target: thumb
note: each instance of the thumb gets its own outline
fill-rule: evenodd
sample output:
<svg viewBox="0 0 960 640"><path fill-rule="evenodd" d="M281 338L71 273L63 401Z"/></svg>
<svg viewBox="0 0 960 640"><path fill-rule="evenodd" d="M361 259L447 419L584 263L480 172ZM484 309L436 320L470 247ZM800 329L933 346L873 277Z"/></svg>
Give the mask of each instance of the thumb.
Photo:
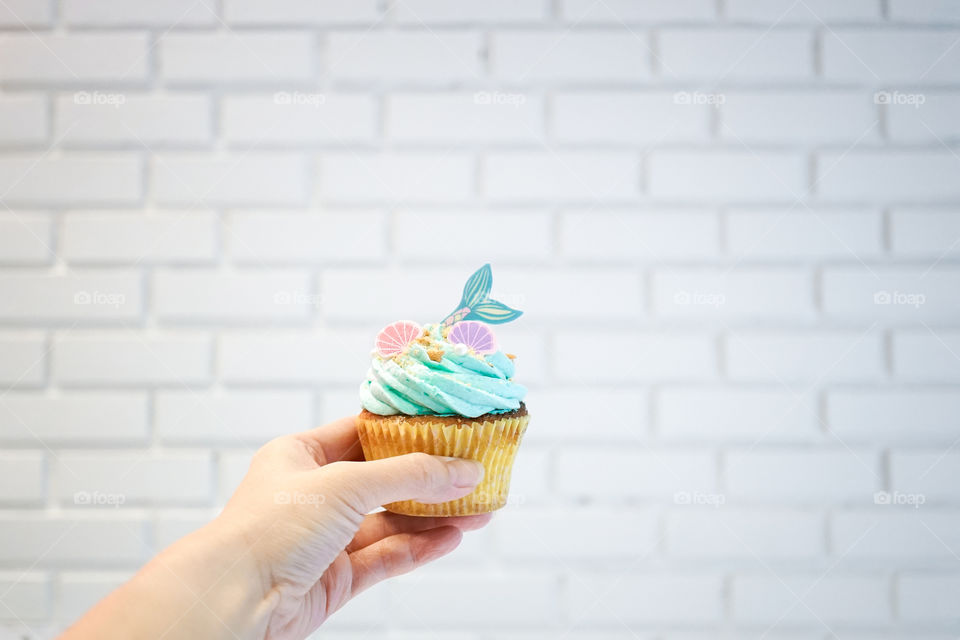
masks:
<svg viewBox="0 0 960 640"><path fill-rule="evenodd" d="M365 513L386 503L407 500L434 503L457 499L470 493L483 478L484 466L477 461L460 458L430 455L425 453L411 453L367 462L339 462L328 465L321 469L327 477L324 484L360 512Z"/></svg>

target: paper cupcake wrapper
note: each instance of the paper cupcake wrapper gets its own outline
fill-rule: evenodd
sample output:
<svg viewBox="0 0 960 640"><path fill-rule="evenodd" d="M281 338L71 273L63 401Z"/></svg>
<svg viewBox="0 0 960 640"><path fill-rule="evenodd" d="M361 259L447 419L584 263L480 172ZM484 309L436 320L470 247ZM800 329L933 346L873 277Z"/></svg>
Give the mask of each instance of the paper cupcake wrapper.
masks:
<svg viewBox="0 0 960 640"><path fill-rule="evenodd" d="M442 503L428 504L415 501L402 501L383 505L387 510L399 514L423 516L452 516L478 514L496 510L506 505L514 459L529 421L529 414L457 424L449 424L427 416L387 416L365 419L362 415L357 420L358 435L367 461L416 452L473 459L481 462L485 469L484 478L472 493L462 498Z"/></svg>

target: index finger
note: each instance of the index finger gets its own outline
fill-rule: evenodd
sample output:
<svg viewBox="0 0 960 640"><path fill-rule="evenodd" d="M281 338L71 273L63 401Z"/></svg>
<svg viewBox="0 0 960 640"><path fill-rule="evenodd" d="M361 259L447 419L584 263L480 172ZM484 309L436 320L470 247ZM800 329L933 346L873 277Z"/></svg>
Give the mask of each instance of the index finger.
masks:
<svg viewBox="0 0 960 640"><path fill-rule="evenodd" d="M342 460L349 461L363 461L364 459L356 428L355 416L347 416L316 428L295 434L295 437L310 445L313 450L320 453L323 459L317 459L318 464L326 464Z"/></svg>

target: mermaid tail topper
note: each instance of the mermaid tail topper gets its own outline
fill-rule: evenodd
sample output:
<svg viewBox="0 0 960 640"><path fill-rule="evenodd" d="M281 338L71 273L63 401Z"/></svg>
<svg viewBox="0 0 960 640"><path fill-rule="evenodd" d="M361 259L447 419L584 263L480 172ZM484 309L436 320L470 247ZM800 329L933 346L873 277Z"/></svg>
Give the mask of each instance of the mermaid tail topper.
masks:
<svg viewBox="0 0 960 640"><path fill-rule="evenodd" d="M511 308L501 302L488 298L492 285L492 273L490 264L486 264L470 276L464 288L461 300L457 308L443 320L442 325L446 327L463 320L476 320L491 324L502 324L513 320L521 316L522 312Z"/></svg>

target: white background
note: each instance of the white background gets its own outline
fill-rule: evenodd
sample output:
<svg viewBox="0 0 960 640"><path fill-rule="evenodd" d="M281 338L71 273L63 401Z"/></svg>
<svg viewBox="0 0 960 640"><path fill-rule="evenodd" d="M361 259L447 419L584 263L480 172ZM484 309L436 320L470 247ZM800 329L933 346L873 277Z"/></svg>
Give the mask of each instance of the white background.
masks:
<svg viewBox="0 0 960 640"><path fill-rule="evenodd" d="M526 311L522 320L496 329L504 349L519 355L517 380L529 385L532 423L516 467L512 504L454 555L415 575L376 588L335 616L322 638L644 638L956 638L960 597L960 331L960 156L960 2L924 0L219 0L2 0L0 10L0 620L13 638L49 637L168 543L210 518L241 477L251 452L267 439L358 410L356 394L377 329L394 320L437 321L454 308L467 275L486 261L494 264L494 297Z"/></svg>

